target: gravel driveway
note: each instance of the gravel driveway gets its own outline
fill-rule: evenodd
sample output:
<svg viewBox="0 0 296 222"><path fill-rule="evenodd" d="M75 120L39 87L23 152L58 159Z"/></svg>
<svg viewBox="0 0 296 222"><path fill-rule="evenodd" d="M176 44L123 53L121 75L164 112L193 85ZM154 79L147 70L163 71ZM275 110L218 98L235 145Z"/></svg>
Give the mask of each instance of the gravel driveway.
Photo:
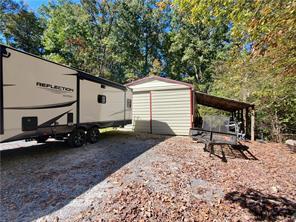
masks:
<svg viewBox="0 0 296 222"><path fill-rule="evenodd" d="M114 133L110 132L104 134L100 142L96 144L89 145L79 148L69 148L64 143L54 142L43 145L26 147L22 148L5 150L1 152L1 221L31 221L50 214L70 204L71 206L67 208L66 217L77 211L84 209L84 205L80 202L80 196L100 183L100 187L108 189L109 186L104 179L117 170L154 146L164 139L159 137L149 138L145 138L139 134L135 136L128 133ZM101 197L103 193L98 192L89 199L83 200L86 206L95 198Z"/></svg>
<svg viewBox="0 0 296 222"><path fill-rule="evenodd" d="M296 181L295 154L283 145L273 144L245 144L250 147L249 152L243 152L217 148L215 154L211 157L202 149L203 145L192 142L189 137L171 137L134 134L127 132L108 132L103 134L100 143L85 146L80 148L70 148L60 142L52 142L44 145L32 146L1 151L1 221L104 221L108 220L121 221L147 220L152 221L202 221L213 220L222 221L226 220L231 221L275 220L292 219L296 208L295 199Z"/></svg>

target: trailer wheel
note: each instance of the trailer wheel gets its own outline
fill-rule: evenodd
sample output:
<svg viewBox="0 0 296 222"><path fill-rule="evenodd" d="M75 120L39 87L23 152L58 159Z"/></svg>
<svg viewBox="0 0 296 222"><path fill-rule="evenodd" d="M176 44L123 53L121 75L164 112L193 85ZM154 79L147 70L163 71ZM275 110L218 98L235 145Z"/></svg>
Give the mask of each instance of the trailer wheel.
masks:
<svg viewBox="0 0 296 222"><path fill-rule="evenodd" d="M79 147L83 145L85 143L86 139L85 131L81 129L76 129L72 131L68 139L68 144L72 147Z"/></svg>
<svg viewBox="0 0 296 222"><path fill-rule="evenodd" d="M40 137L36 138L37 143L45 143L47 141L48 137Z"/></svg>
<svg viewBox="0 0 296 222"><path fill-rule="evenodd" d="M100 132L99 131L98 127L93 127L89 129L87 133L87 138L88 142L93 143L95 143L99 141Z"/></svg>

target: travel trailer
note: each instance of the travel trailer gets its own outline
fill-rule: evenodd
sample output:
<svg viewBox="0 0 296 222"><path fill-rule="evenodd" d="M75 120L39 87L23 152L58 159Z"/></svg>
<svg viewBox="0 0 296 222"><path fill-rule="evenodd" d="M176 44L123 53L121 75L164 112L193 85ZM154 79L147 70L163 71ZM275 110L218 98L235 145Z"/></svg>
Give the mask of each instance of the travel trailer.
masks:
<svg viewBox="0 0 296 222"><path fill-rule="evenodd" d="M49 61L31 54L4 45L0 45L1 49L0 56L0 143L24 139L35 139L40 142L46 141L49 137L67 140L70 145L76 147L83 145L85 141L95 144L99 139L99 129L107 127L119 127L131 123L132 115L131 111L132 95L132 91L128 88L120 84L99 77L95 77L82 71Z"/></svg>

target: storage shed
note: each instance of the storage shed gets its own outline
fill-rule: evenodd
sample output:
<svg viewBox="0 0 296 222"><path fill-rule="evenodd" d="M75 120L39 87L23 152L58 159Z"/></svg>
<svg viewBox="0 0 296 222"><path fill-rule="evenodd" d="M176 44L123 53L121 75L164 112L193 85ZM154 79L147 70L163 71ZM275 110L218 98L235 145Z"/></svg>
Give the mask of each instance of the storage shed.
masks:
<svg viewBox="0 0 296 222"><path fill-rule="evenodd" d="M132 108L133 112L132 125L134 131L141 132L147 132L155 134L180 135L189 135L189 131L193 124L194 96L193 86L190 84L156 76L148 77L127 84L133 91L133 101Z"/></svg>

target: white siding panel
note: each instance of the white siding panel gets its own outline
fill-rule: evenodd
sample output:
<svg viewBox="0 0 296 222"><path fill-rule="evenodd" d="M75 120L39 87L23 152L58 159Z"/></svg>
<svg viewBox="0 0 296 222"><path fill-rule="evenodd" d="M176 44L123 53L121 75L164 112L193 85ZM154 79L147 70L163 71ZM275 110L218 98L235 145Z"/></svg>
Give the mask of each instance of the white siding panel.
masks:
<svg viewBox="0 0 296 222"><path fill-rule="evenodd" d="M152 132L156 134L161 134L184 135L189 135L189 130L191 126L190 99L189 89L183 89L181 90L152 91Z"/></svg>
<svg viewBox="0 0 296 222"><path fill-rule="evenodd" d="M137 85L133 85L129 87L133 89L133 92L148 91L155 90L159 90L176 89L189 88L188 86L180 84L166 82L157 80L152 80L154 81L151 81Z"/></svg>
<svg viewBox="0 0 296 222"><path fill-rule="evenodd" d="M80 81L80 119L81 123L95 122L106 121L116 121L124 119L124 91L113 87L107 86L101 89L100 84L94 82L88 81L82 80L84 81ZM98 95L102 95L106 96L106 104L102 104L98 103L97 99Z"/></svg>
<svg viewBox="0 0 296 222"><path fill-rule="evenodd" d="M144 93L134 93L133 96L133 103L132 107L133 113L133 127L134 131L141 132L150 132L150 92L146 92Z"/></svg>

